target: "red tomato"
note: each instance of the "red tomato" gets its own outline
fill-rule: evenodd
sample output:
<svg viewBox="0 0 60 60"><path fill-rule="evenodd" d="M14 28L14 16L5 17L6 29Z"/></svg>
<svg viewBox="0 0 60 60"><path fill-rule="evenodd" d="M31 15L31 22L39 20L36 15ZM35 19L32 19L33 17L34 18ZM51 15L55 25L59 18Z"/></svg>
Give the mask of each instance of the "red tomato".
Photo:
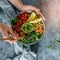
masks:
<svg viewBox="0 0 60 60"><path fill-rule="evenodd" d="M28 17L28 12L24 12L24 16L27 17Z"/></svg>
<svg viewBox="0 0 60 60"><path fill-rule="evenodd" d="M21 18L21 14L19 14L15 17L20 20Z"/></svg>
<svg viewBox="0 0 60 60"><path fill-rule="evenodd" d="M11 27L13 28L11 29L16 30L16 32L17 32L21 31L19 29L22 25L23 24L27 21L28 17L28 13L26 12L22 13L24 14L19 14L15 17L19 19L17 23L15 23L17 24Z"/></svg>

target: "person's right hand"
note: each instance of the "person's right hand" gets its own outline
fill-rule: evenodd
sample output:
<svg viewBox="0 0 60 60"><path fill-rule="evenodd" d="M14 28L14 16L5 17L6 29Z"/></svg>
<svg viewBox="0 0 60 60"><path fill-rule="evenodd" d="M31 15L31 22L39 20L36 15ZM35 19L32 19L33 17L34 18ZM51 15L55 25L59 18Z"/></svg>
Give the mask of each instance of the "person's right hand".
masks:
<svg viewBox="0 0 60 60"><path fill-rule="evenodd" d="M6 24L0 23L0 31L2 34L3 38L13 38L11 40L7 40L8 42L12 44L12 43L16 42L16 41L19 37L13 33L12 29L8 26Z"/></svg>

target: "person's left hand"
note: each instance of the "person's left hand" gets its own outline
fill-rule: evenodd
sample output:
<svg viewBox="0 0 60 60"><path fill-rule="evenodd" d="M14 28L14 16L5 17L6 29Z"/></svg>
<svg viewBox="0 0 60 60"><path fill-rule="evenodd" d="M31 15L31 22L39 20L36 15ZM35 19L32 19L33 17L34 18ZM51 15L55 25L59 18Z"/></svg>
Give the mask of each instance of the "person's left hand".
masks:
<svg viewBox="0 0 60 60"><path fill-rule="evenodd" d="M29 5L24 5L21 7L21 11L34 11L43 18L44 22L46 20L42 13L39 11L41 10L33 6Z"/></svg>
<svg viewBox="0 0 60 60"><path fill-rule="evenodd" d="M1 23L0 24L0 31L2 34L3 38L7 38L10 39L5 41L7 41L11 44L17 41L19 38L17 34L14 34L13 30L12 29L12 28L5 24Z"/></svg>

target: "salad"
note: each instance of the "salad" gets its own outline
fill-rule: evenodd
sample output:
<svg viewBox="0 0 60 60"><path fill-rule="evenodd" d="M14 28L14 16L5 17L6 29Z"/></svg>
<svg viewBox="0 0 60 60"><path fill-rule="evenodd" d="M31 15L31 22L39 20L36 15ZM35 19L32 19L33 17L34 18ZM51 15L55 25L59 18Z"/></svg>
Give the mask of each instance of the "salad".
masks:
<svg viewBox="0 0 60 60"><path fill-rule="evenodd" d="M25 12L18 14L14 19L13 18L11 22L11 26L12 28L14 33L18 34L20 38L18 41L19 42L24 44L28 44L36 42L40 39L44 32L44 25L42 19L43 18L41 18L34 12Z"/></svg>

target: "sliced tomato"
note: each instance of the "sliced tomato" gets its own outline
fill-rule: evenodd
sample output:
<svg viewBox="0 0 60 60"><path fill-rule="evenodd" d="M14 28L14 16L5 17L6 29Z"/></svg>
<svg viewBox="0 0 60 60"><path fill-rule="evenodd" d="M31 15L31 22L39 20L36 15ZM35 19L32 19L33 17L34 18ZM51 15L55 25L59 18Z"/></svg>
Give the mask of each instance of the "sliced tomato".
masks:
<svg viewBox="0 0 60 60"><path fill-rule="evenodd" d="M15 17L20 20L21 18L21 14L19 14Z"/></svg>

